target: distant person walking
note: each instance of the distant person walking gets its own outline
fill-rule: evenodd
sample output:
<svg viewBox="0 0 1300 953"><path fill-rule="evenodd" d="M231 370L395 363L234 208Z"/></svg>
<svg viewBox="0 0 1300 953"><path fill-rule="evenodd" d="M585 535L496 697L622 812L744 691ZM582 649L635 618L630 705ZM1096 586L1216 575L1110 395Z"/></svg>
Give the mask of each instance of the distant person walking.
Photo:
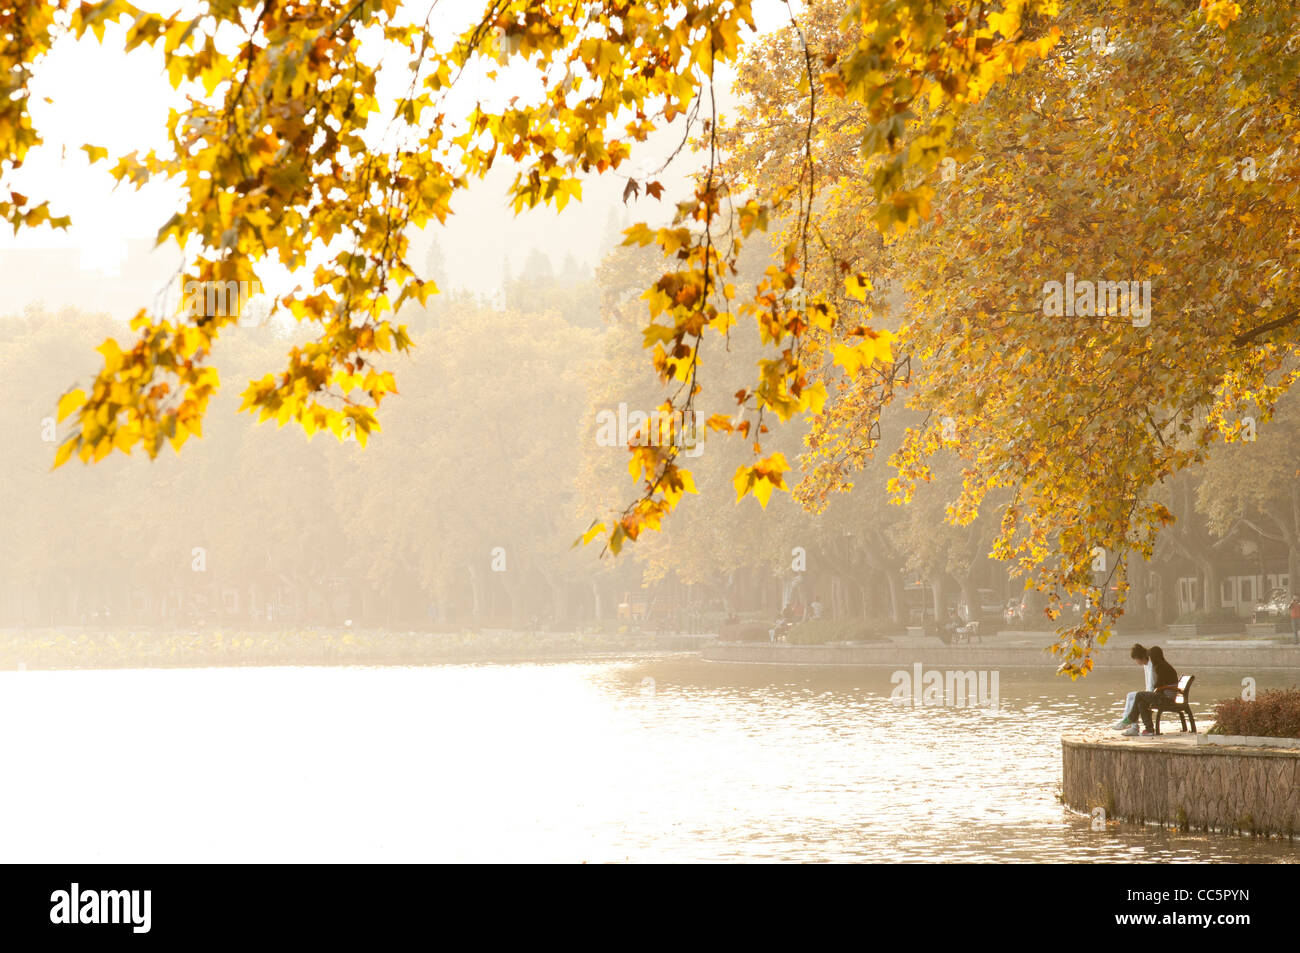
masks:
<svg viewBox="0 0 1300 953"><path fill-rule="evenodd" d="M1290 606L1290 613L1291 625L1293 636L1293 643L1300 642L1300 595L1292 599Z"/></svg>
<svg viewBox="0 0 1300 953"><path fill-rule="evenodd" d="M1152 646L1148 652L1153 671L1154 690L1138 693L1135 702L1135 709L1143 724L1143 729L1140 734L1144 736L1154 735L1152 716L1152 706L1162 695L1171 702L1177 691L1179 677L1177 671L1167 662L1161 649L1157 646ZM1134 736L1140 733L1135 723L1123 733L1127 736Z"/></svg>
<svg viewBox="0 0 1300 953"><path fill-rule="evenodd" d="M1144 667L1145 685L1144 691L1153 692L1155 687L1154 678L1154 668L1147 649L1140 644L1134 644L1130 652L1130 659ZM1127 693L1125 707L1121 719L1113 726L1113 730L1124 731L1136 724L1134 714L1135 703L1139 692L1135 691Z"/></svg>

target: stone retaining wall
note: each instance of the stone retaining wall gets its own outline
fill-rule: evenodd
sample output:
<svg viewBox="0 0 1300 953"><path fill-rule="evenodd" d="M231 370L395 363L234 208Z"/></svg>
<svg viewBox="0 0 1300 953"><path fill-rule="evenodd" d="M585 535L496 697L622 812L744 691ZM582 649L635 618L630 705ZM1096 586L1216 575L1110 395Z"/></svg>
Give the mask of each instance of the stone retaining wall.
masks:
<svg viewBox="0 0 1300 953"><path fill-rule="evenodd" d="M1211 830L1293 837L1300 833L1300 751L1292 749L1196 745L1194 736L1121 739L1082 735L1062 737L1062 795L1067 807L1091 814L1096 807L1104 808L1108 819L1160 824L1186 830Z"/></svg>

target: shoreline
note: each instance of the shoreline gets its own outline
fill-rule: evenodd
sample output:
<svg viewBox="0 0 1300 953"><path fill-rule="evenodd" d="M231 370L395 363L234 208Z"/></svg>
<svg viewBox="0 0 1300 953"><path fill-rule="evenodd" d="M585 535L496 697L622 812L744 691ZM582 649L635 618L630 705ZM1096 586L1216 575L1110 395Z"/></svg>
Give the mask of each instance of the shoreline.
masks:
<svg viewBox="0 0 1300 953"><path fill-rule="evenodd" d="M497 630L477 633L359 632L338 629L276 633L246 632L47 632L0 633L0 671L36 671L321 666L414 666L448 664L574 661L660 653L697 655L699 643L713 636L581 633L535 633Z"/></svg>
<svg viewBox="0 0 1300 953"><path fill-rule="evenodd" d="M919 663L936 668L973 667L1056 668L1060 661L1046 651L1049 641L1042 637L998 644L992 638L973 644L945 645L937 639L896 640L855 644L803 645L756 642L716 642L701 647L701 656L708 661L726 664L764 664L845 667L894 667ZM1293 671L1300 673L1300 646L1269 644L1256 640L1204 640L1201 644L1154 636L1114 637L1095 654L1095 670L1129 668L1128 647L1142 639L1163 644L1179 671L1194 674L1200 670Z"/></svg>
<svg viewBox="0 0 1300 953"><path fill-rule="evenodd" d="M972 644L946 645L936 638L899 636L872 642L817 644L721 641L713 634L534 632L498 629L473 632L368 631L333 628L279 632L252 631L130 631L9 630L0 633L0 671L359 665L379 666L570 661L655 653L685 654L723 665L774 665L844 668L899 668L919 663L932 668L1009 668L1054 671L1060 662L1047 651L1054 633L1006 631ZM1114 635L1095 655L1095 671L1129 668L1128 649L1135 641L1164 645L1180 671L1196 674L1201 671L1300 672L1300 646L1257 639L1184 639L1156 633Z"/></svg>

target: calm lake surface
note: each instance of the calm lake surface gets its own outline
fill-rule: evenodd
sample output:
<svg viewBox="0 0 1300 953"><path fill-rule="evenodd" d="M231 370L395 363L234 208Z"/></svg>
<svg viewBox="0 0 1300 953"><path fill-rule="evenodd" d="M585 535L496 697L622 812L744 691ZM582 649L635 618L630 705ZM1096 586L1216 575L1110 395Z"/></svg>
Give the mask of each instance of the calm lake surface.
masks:
<svg viewBox="0 0 1300 953"><path fill-rule="evenodd" d="M0 791L0 860L7 862L535 861L586 862L725 861L1161 861L1296 862L1300 842L1168 833L1132 824L1097 832L1058 802L1061 732L1114 722L1125 691L1139 687L1140 673L1098 673L1076 684L1041 671L1000 670L1000 710L898 706L889 702L890 670L722 665L684 655L573 662L392 668L244 668L0 673L0 752L7 782ZM1198 677L1198 709L1240 690L1240 681ZM1293 678L1259 676L1259 688L1289 686Z"/></svg>

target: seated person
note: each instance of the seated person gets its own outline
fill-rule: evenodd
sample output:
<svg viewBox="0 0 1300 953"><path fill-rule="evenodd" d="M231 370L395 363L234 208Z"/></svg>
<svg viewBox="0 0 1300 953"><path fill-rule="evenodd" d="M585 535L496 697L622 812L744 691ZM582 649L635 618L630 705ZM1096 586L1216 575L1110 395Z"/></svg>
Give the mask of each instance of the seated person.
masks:
<svg viewBox="0 0 1300 953"><path fill-rule="evenodd" d="M1154 670L1147 649L1140 644L1134 644L1130 653L1130 658L1135 662L1143 666L1145 675L1145 691L1150 692L1154 690ZM1113 726L1113 730L1122 731L1135 724L1134 707L1138 691L1128 692L1122 718Z"/></svg>
<svg viewBox="0 0 1300 953"><path fill-rule="evenodd" d="M1179 677L1177 672L1166 660L1161 649L1156 645L1147 650L1155 673L1153 679L1155 687L1154 691L1138 693L1135 702L1135 709L1144 724L1140 735L1147 736L1154 735L1152 716L1152 705L1162 695L1171 702L1177 692ZM1133 724L1123 734L1130 736L1139 735L1137 725Z"/></svg>

